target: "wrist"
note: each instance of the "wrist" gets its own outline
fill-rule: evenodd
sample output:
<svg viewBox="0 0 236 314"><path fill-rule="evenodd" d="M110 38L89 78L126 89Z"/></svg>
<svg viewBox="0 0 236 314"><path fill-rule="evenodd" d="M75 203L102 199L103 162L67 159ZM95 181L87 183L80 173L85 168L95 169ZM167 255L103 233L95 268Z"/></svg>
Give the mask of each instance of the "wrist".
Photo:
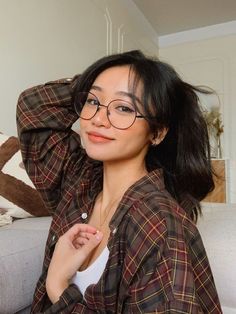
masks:
<svg viewBox="0 0 236 314"><path fill-rule="evenodd" d="M48 296L50 300L53 304L59 301L60 297L64 291L69 285L69 283L67 282L56 282L56 280L46 280L46 289Z"/></svg>

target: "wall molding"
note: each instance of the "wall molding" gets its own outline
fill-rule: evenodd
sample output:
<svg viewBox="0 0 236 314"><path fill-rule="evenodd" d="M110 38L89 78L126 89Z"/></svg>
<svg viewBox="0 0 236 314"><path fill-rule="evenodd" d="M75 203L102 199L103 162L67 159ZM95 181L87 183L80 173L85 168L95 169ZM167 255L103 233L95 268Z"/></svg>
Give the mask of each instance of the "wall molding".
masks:
<svg viewBox="0 0 236 314"><path fill-rule="evenodd" d="M108 8L106 7L104 15L106 22L107 31L106 38L106 54L108 55L112 54L112 28L113 28L111 16Z"/></svg>
<svg viewBox="0 0 236 314"><path fill-rule="evenodd" d="M117 34L117 41L118 39L117 51L118 53L122 53L124 50L124 36L125 32L121 29L124 27L124 24L122 24L118 27Z"/></svg>
<svg viewBox="0 0 236 314"><path fill-rule="evenodd" d="M158 44L159 48L163 48L175 45L202 40L207 39L236 34L236 21L230 21L232 22L223 23L191 30L175 33L158 37Z"/></svg>

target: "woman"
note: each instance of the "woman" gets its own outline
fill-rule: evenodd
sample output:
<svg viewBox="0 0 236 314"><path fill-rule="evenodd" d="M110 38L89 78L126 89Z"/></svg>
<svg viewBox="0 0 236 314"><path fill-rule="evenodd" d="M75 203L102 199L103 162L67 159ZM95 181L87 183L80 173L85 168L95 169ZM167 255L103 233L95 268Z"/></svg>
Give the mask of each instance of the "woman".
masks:
<svg viewBox="0 0 236 314"><path fill-rule="evenodd" d="M61 80L32 88L22 93L19 99L17 115L19 135L24 163L30 176L52 214L53 218L47 242L43 270L35 291L32 313L222 313L212 275L203 244L195 225L200 209L200 202L213 188L207 129L199 107L196 93L197 89L181 80L175 71L168 64L146 57L139 50L102 58L89 67L82 75L71 80ZM71 130L72 124L80 117L80 136Z"/></svg>

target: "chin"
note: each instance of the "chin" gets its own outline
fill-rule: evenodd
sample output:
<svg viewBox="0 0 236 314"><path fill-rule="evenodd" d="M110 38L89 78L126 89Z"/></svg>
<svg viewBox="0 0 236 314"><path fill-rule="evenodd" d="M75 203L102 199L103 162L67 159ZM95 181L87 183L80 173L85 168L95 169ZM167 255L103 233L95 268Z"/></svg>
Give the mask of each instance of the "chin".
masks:
<svg viewBox="0 0 236 314"><path fill-rule="evenodd" d="M103 152L100 153L100 152L88 149L85 148L85 150L89 158L100 161L104 161L106 158L107 156L108 155Z"/></svg>
<svg viewBox="0 0 236 314"><path fill-rule="evenodd" d="M115 161L119 158L117 158L117 154L114 153L110 154L104 151L102 152L95 151L97 152L86 150L86 152L89 158L91 158L91 159L103 162L110 162Z"/></svg>

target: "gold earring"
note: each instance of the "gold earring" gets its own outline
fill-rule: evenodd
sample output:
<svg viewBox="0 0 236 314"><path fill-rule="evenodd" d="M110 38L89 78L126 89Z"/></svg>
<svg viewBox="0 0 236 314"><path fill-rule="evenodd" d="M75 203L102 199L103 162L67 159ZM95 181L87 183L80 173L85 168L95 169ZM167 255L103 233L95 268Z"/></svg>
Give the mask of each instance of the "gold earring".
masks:
<svg viewBox="0 0 236 314"><path fill-rule="evenodd" d="M153 146L157 146L159 143L158 139L153 139L152 143L150 144Z"/></svg>

